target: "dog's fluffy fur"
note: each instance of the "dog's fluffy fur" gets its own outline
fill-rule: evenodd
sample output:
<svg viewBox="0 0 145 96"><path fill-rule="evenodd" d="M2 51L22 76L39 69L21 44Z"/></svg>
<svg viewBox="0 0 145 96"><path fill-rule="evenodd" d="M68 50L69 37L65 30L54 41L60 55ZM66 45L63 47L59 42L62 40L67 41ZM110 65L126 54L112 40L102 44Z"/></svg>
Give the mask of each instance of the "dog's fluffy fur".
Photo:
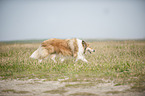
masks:
<svg viewBox="0 0 145 96"><path fill-rule="evenodd" d="M88 47L88 44L84 41L79 39L73 38L75 39L60 39L52 38L54 39L49 39L45 41L43 41L37 50L33 52L33 54L29 57L36 59L38 59L40 63L43 60L41 59L47 58L50 54L50 58L55 62L56 62L55 59L55 58L57 55L61 56L61 62L63 62L64 61L64 57L71 56L76 58L76 61L80 60L79 59L85 62L88 62L84 57L83 53L84 55L86 52L87 51L91 52L89 53L96 51Z"/></svg>

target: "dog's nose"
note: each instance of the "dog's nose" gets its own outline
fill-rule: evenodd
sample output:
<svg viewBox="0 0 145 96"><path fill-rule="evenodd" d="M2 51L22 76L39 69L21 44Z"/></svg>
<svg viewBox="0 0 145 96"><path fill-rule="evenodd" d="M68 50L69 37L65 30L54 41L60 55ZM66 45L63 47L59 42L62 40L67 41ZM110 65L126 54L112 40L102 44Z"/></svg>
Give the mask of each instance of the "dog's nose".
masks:
<svg viewBox="0 0 145 96"><path fill-rule="evenodd" d="M95 52L95 50L92 51Z"/></svg>

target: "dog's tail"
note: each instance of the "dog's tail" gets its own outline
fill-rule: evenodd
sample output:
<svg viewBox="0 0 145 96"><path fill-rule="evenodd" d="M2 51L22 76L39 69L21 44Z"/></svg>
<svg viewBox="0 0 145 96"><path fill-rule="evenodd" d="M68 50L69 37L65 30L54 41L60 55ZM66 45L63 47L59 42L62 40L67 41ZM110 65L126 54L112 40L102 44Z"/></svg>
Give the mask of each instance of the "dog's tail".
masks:
<svg viewBox="0 0 145 96"><path fill-rule="evenodd" d="M40 47L35 51L34 51L30 57L31 58L35 59L39 59L40 58L39 51Z"/></svg>
<svg viewBox="0 0 145 96"><path fill-rule="evenodd" d="M37 59L42 59L48 56L48 51L43 47L41 47L41 44L38 49L32 53L32 56L31 54L30 58Z"/></svg>

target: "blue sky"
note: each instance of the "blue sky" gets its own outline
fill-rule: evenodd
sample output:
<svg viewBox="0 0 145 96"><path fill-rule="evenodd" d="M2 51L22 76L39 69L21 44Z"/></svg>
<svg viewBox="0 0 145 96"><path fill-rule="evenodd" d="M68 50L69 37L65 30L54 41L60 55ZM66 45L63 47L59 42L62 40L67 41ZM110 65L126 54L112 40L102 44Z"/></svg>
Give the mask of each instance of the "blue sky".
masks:
<svg viewBox="0 0 145 96"><path fill-rule="evenodd" d="M0 0L0 41L11 40L20 40L37 39L60 38L72 38L107 39L145 39L145 0Z"/></svg>

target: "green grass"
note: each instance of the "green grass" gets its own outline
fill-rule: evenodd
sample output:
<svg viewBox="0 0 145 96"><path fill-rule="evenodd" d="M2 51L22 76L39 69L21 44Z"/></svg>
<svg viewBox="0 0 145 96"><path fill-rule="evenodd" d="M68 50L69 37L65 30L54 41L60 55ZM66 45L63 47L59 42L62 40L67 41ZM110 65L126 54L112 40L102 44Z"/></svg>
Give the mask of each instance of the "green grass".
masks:
<svg viewBox="0 0 145 96"><path fill-rule="evenodd" d="M30 93L29 91L16 91L12 89L6 89L1 91L6 93L10 92L19 94L23 94Z"/></svg>
<svg viewBox="0 0 145 96"><path fill-rule="evenodd" d="M119 91L109 91L105 93L108 94L116 94L123 93L125 92Z"/></svg>
<svg viewBox="0 0 145 96"><path fill-rule="evenodd" d="M82 87L85 88L93 86L95 86L95 84L93 83L81 83L83 84L80 83L78 84L66 84L65 87L69 88L73 88L71 87L76 88Z"/></svg>
<svg viewBox="0 0 145 96"><path fill-rule="evenodd" d="M54 63L53 61L48 58L47 60L42 61L42 63L37 63L39 62L28 57L39 47L39 43L26 43L28 44L22 43L10 43L12 44L6 43L0 43L0 75L1 79L5 79L12 78L10 79L23 78L44 78L48 80L57 80L61 78L68 77L69 77L69 81L88 81L97 82L96 78L97 79L107 79L112 80L121 85L124 84L134 84L134 89L135 87L139 88L140 84L142 89L145 87L145 41L100 41L102 42L99 41L95 42L91 42L90 44L96 51L95 53L89 54L85 56L89 63L85 63L81 61L75 62L74 62L73 58L68 59L66 60L62 63L60 63L58 57L57 59L58 63Z"/></svg>
<svg viewBox="0 0 145 96"><path fill-rule="evenodd" d="M67 92L69 91L67 91L63 88L60 88L52 90L44 91L44 93L57 94L63 94Z"/></svg>
<svg viewBox="0 0 145 96"><path fill-rule="evenodd" d="M99 95L91 93L83 92L79 92L77 93L72 94L69 96L99 96Z"/></svg>

